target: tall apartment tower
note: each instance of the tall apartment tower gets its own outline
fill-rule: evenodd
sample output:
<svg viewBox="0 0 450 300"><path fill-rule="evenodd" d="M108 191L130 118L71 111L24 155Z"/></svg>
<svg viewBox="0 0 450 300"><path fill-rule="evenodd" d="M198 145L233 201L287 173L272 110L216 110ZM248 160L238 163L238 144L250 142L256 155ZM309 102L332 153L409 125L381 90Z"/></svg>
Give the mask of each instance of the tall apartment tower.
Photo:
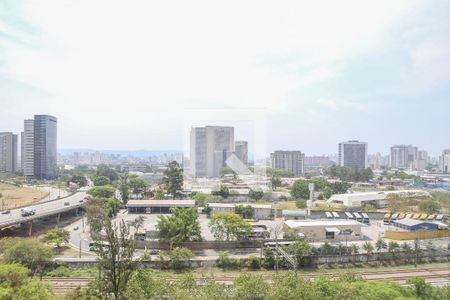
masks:
<svg viewBox="0 0 450 300"><path fill-rule="evenodd" d="M339 166L351 168L358 168L362 169L368 167L368 145L366 142L362 142L355 140L349 140L351 141L343 142L339 143L338 156L338 160Z"/></svg>
<svg viewBox="0 0 450 300"><path fill-rule="evenodd" d="M17 171L18 146L18 136L10 132L0 132L0 172L4 172L13 173Z"/></svg>
<svg viewBox="0 0 450 300"><path fill-rule="evenodd" d="M220 177L220 169L226 166L226 159L235 151L234 132L234 127L216 126L208 126L204 127L195 127L191 128L190 137L190 171L193 176L198 177Z"/></svg>
<svg viewBox="0 0 450 300"><path fill-rule="evenodd" d="M395 145L391 147L390 162L390 167L400 169L416 169L417 167L418 152L418 148L411 145Z"/></svg>
<svg viewBox="0 0 450 300"><path fill-rule="evenodd" d="M444 149L440 160L440 167L442 172L446 174L449 173L450 173L450 149Z"/></svg>
<svg viewBox="0 0 450 300"><path fill-rule="evenodd" d="M296 177L300 176L304 174L304 168L305 154L300 151L288 151L278 150L270 154L271 162L271 168L283 169L293 173Z"/></svg>
<svg viewBox="0 0 450 300"><path fill-rule="evenodd" d="M57 177L57 118L49 115L35 115L34 118L34 177L38 179L53 179Z"/></svg>
<svg viewBox="0 0 450 300"><path fill-rule="evenodd" d="M417 161L416 166L417 170L421 170L419 171L425 170L428 165L429 160L427 151L423 150L419 150L418 153Z"/></svg>
<svg viewBox="0 0 450 300"><path fill-rule="evenodd" d="M246 165L248 165L248 142L246 141L236 141L235 144L235 153L236 155L240 160L242 162Z"/></svg>
<svg viewBox="0 0 450 300"><path fill-rule="evenodd" d="M21 157L22 171L25 177L30 178L34 176L34 119L25 119L24 122L24 130L21 135L21 150L22 148Z"/></svg>

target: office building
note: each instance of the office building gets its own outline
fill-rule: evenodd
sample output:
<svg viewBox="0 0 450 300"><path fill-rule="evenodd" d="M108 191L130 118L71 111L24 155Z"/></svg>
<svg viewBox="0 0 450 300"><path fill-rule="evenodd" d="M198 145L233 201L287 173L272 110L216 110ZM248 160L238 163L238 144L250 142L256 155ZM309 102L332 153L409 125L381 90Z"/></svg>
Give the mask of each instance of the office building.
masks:
<svg viewBox="0 0 450 300"><path fill-rule="evenodd" d="M25 119L24 122L24 130L21 135L21 161L22 171L24 175L28 178L34 177L34 119Z"/></svg>
<svg viewBox="0 0 450 300"><path fill-rule="evenodd" d="M235 154L240 160L242 162L246 165L248 164L248 142L246 141L236 141L235 144Z"/></svg>
<svg viewBox="0 0 450 300"><path fill-rule="evenodd" d="M305 154L300 151L288 151L278 150L273 153L272 152L270 156L271 162L271 167L273 168L286 170L292 173L296 177L304 175L304 166Z"/></svg>
<svg viewBox="0 0 450 300"><path fill-rule="evenodd" d="M355 140L349 140L351 141L343 142L339 143L338 156L338 162L339 166L351 168L358 168L362 169L368 167L368 145L366 142L362 142Z"/></svg>
<svg viewBox="0 0 450 300"><path fill-rule="evenodd" d="M49 115L34 115L34 177L38 179L53 179L57 177L57 118Z"/></svg>
<svg viewBox="0 0 450 300"><path fill-rule="evenodd" d="M0 172L4 172L13 173L17 171L18 146L18 139L17 135L10 132L0 132Z"/></svg>
<svg viewBox="0 0 450 300"><path fill-rule="evenodd" d="M442 155L440 159L440 168L443 173L450 173L450 149L444 149Z"/></svg>
<svg viewBox="0 0 450 300"><path fill-rule="evenodd" d="M391 147L390 162L390 167L397 169L417 169L418 148L411 145L395 145Z"/></svg>
<svg viewBox="0 0 450 300"><path fill-rule="evenodd" d="M418 153L417 161L416 166L417 170L421 171L425 170L428 165L429 160L427 151L421 150L419 150Z"/></svg>
<svg viewBox="0 0 450 300"><path fill-rule="evenodd" d="M226 166L226 160L235 150L234 131L234 127L216 126L208 126L204 127L195 127L191 128L190 137L190 173L196 177L219 177L221 169Z"/></svg>

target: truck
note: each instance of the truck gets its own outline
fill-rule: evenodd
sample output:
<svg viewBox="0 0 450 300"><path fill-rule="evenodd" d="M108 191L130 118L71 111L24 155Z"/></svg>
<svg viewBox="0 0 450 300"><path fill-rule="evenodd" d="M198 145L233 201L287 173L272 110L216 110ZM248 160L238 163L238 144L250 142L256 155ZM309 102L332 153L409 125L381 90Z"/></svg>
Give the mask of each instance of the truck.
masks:
<svg viewBox="0 0 450 300"><path fill-rule="evenodd" d="M34 208L25 208L21 209L21 214L23 217L33 215L36 213L36 209Z"/></svg>

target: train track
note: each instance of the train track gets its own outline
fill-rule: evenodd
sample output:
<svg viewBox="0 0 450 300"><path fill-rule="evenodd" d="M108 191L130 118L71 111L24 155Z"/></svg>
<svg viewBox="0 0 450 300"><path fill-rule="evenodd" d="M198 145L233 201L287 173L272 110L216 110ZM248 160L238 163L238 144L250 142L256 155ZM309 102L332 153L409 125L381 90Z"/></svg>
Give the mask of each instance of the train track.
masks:
<svg viewBox="0 0 450 300"><path fill-rule="evenodd" d="M407 269L392 271L356 272L356 274L369 281L385 280L389 280L397 282L404 285L409 278L418 276L423 278L428 282L446 285L450 284L450 269L444 267L442 268L429 268L417 270L411 269ZM55 293L59 294L64 293L71 289L79 287L86 287L93 278L91 277L45 277L42 279L51 284ZM212 280L216 282L228 285L232 284L235 277L233 276L215 276L213 277L197 277L198 284L204 284L205 281ZM339 275L336 273L307 274L299 273L298 276L304 279L313 280L320 276L326 276L335 277ZM273 274L262 274L263 279L269 282L273 282ZM176 281L176 276L168 279L171 282Z"/></svg>

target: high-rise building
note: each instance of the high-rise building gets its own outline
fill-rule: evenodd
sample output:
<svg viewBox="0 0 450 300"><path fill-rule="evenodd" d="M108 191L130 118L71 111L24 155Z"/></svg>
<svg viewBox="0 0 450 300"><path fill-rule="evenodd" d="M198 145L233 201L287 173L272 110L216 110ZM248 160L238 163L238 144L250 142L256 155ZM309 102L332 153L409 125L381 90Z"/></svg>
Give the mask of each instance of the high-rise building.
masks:
<svg viewBox="0 0 450 300"><path fill-rule="evenodd" d="M450 149L444 149L442 155L440 159L440 168L443 173L450 173Z"/></svg>
<svg viewBox="0 0 450 300"><path fill-rule="evenodd" d="M339 166L351 168L368 168L368 145L366 142L362 142L355 140L349 140L351 141L343 142L339 143L338 156L338 162Z"/></svg>
<svg viewBox="0 0 450 300"><path fill-rule="evenodd" d="M390 167L398 169L417 169L418 148L411 145L395 145L391 147L390 162Z"/></svg>
<svg viewBox="0 0 450 300"><path fill-rule="evenodd" d="M49 115L35 115L34 118L34 177L38 179L53 179L57 177L57 118Z"/></svg>
<svg viewBox="0 0 450 300"><path fill-rule="evenodd" d="M190 171L193 176L198 177L219 177L221 168L225 167L227 158L235 151L234 132L234 127L216 126L207 126L205 127L195 127L191 128L190 137Z"/></svg>
<svg viewBox="0 0 450 300"><path fill-rule="evenodd" d="M17 135L10 132L0 132L0 172L6 172L13 173L17 171L18 146L18 140Z"/></svg>
<svg viewBox="0 0 450 300"><path fill-rule="evenodd" d="M34 177L34 119L25 119L24 122L24 130L21 135L21 159L22 171L24 175L28 178Z"/></svg>
<svg viewBox="0 0 450 300"><path fill-rule="evenodd" d="M236 141L235 144L235 153L236 155L240 160L242 162L246 165L248 164L248 142L246 141Z"/></svg>
<svg viewBox="0 0 450 300"><path fill-rule="evenodd" d="M417 161L416 166L417 170L421 170L419 171L425 170L428 165L429 160L427 151L423 150L419 150L418 153Z"/></svg>
<svg viewBox="0 0 450 300"><path fill-rule="evenodd" d="M300 151L288 151L278 150L270 154L271 162L271 167L273 168L286 170L294 174L294 176L300 176L304 174L304 166L305 154Z"/></svg>

